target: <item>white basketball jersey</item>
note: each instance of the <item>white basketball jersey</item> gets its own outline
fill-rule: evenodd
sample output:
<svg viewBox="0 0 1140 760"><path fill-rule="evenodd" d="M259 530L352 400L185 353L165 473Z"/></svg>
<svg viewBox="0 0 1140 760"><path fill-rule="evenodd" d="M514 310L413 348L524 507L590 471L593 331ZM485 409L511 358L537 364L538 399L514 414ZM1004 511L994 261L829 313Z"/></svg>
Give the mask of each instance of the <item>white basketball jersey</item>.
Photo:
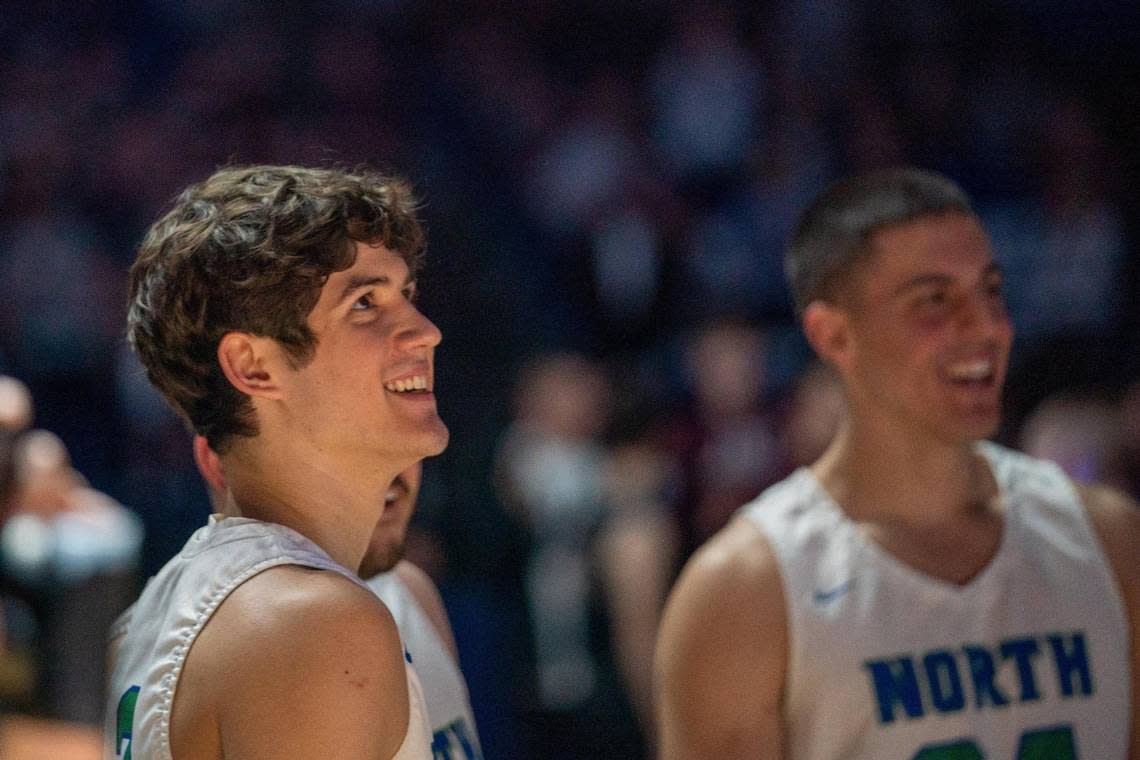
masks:
<svg viewBox="0 0 1140 760"><path fill-rule="evenodd" d="M107 760L172 760L170 741L170 717L181 671L188 651L218 606L239 585L260 572L278 565L300 565L338 573L360 585L364 585L352 572L341 566L311 541L287 527L246 518L213 516L207 525L194 533L181 552L148 582L140 598L117 622L111 634L115 665L110 684L105 743ZM421 686L410 666L405 663L410 701L409 723L403 744L392 760L431 760L427 715Z"/></svg>
<svg viewBox="0 0 1140 760"><path fill-rule="evenodd" d="M1005 511L1001 545L989 564L969 583L959 586L921 574L878 547L832 501L809 469L801 469L742 509L762 530L778 558L788 609L789 648L783 710L791 760L1067 760L1071 758L1125 759L1130 712L1129 643L1124 607L1116 582L1073 485L1056 466L985 442L979 446L996 477Z"/></svg>
<svg viewBox="0 0 1140 760"><path fill-rule="evenodd" d="M456 662L414 595L397 573L393 571L376 575L366 583L384 602L394 617L405 648L423 687L432 733L432 748L435 760L480 760L482 756L465 680Z"/></svg>

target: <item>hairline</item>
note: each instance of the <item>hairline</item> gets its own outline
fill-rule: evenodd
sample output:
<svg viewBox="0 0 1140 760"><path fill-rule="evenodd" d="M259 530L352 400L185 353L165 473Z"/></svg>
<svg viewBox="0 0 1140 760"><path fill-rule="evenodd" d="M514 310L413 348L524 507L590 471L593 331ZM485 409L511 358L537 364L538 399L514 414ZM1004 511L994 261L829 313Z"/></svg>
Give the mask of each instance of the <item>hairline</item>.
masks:
<svg viewBox="0 0 1140 760"><path fill-rule="evenodd" d="M861 302L857 282L867 270L877 256L882 251L880 238L883 233L907 227L921 222L959 217L981 222L975 211L970 208L951 206L945 208L925 210L898 220L893 219L871 227L860 236L860 240L846 260L837 262L834 268L821 278L820 295L805 304L799 310L800 316L812 303L821 302L849 309L858 308Z"/></svg>

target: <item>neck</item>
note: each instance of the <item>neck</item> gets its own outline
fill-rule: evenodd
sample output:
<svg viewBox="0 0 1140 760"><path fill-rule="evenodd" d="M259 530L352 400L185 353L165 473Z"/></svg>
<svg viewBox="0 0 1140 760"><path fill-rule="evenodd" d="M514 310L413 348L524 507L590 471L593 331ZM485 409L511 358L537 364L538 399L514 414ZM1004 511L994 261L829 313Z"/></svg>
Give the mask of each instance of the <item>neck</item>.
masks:
<svg viewBox="0 0 1140 760"><path fill-rule="evenodd" d="M976 511L996 494L997 487L986 461L975 451L973 442L955 443L898 435L848 420L823 456L811 467L814 473L831 496L852 519L858 521L900 521L912 524L934 524L951 520Z"/></svg>
<svg viewBox="0 0 1140 760"><path fill-rule="evenodd" d="M236 443L223 460L231 495L231 510L241 516L284 525L313 541L341 565L354 571L359 567L383 508L386 491L399 471L374 460L369 466L328 456L293 436L268 437L263 430L256 438Z"/></svg>

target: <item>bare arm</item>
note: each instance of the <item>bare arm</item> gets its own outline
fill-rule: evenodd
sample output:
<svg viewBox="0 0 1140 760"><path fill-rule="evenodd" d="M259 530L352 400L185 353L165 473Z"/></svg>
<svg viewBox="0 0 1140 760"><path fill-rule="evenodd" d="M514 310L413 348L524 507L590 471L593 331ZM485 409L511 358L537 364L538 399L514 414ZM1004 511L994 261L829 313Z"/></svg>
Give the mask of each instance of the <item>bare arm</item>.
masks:
<svg viewBox="0 0 1140 760"><path fill-rule="evenodd" d="M756 527L738 518L700 550L688 563L666 606L657 647L655 677L658 731L662 760L719 759L779 760L784 756L781 705L787 648L786 619L782 587L774 555Z"/></svg>
<svg viewBox="0 0 1140 760"><path fill-rule="evenodd" d="M395 625L386 608L371 593L334 574L290 565L265 571L243 584L223 603L194 644L183 671L171 719L171 745L177 758L224 757L230 760L266 760L283 757L320 757L383 760L393 757L404 741L408 726L410 708L402 651Z"/></svg>
<svg viewBox="0 0 1140 760"><path fill-rule="evenodd" d="M611 523L601 536L598 544L599 566L603 576L609 611L613 621L613 642L617 660L633 706L646 734L651 737L655 731L652 701L652 675L655 643L675 557L676 536L672 526L662 515L648 514L639 516L619 517Z"/></svg>
<svg viewBox="0 0 1140 760"><path fill-rule="evenodd" d="M1118 582L1123 596L1130 629L1130 642L1132 710L1129 759L1140 760L1140 507L1132 499L1116 490L1101 486L1081 487L1081 495Z"/></svg>
<svg viewBox="0 0 1140 760"><path fill-rule="evenodd" d="M40 760L45 757L54 760L95 760L101 756L101 734L99 730L89 725L9 714L0 723L0 756L6 760Z"/></svg>
<svg viewBox="0 0 1140 760"><path fill-rule="evenodd" d="M458 652L453 633L446 610L437 588L429 576L416 565L405 560L399 562L394 571L410 590L452 656L458 664Z"/></svg>

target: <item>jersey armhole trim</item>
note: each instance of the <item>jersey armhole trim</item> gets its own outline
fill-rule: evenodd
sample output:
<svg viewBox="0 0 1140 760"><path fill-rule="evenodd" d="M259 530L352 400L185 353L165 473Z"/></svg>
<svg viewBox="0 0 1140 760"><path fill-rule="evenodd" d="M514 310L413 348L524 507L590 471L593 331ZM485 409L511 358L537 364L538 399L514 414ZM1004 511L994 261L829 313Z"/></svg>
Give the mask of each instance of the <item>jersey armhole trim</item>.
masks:
<svg viewBox="0 0 1140 760"><path fill-rule="evenodd" d="M170 668L162 677L160 688L159 723L159 744L164 760L173 760L170 738L170 723L174 698L188 651L219 606L235 589L253 577L270 568L282 565L299 565L324 570L333 569L315 564L299 563L296 557L285 554L260 561L236 576L228 583L216 590L205 602L195 616L195 624L182 633L181 640L170 658Z"/></svg>
<svg viewBox="0 0 1140 760"><path fill-rule="evenodd" d="M785 647L783 680L780 685L778 705L786 731L790 704L792 697L790 686L798 681L792 677L802 666L799 649L794 645L799 633L799 622L796 617L791 588L786 578L784 549L771 533L764 521L749 515L748 520L756 527L771 553L784 610Z"/></svg>

